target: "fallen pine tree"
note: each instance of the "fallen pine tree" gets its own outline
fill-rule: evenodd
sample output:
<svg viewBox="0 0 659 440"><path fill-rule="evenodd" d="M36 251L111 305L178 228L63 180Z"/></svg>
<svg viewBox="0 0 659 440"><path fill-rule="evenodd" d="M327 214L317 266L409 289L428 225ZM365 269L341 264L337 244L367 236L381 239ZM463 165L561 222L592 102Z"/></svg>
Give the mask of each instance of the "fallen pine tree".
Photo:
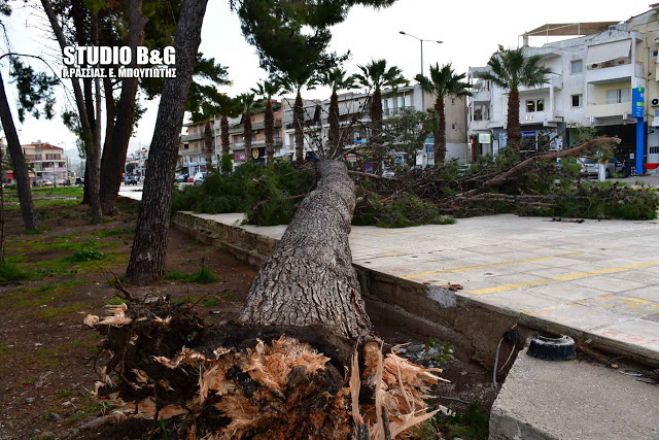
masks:
<svg viewBox="0 0 659 440"><path fill-rule="evenodd" d="M441 380L440 370L421 367L399 356L375 336L362 299L348 244L351 219L355 204L354 185L343 162L323 161L318 164L319 181L315 189L305 197L271 258L258 272L238 322L210 328L187 306L175 306L166 298L133 298L124 288L125 304L110 307L108 316L87 315L84 322L104 335L96 364L100 378L95 387L96 394L116 408L114 413L97 423L141 419L170 424L170 438L242 439L387 439L409 434L411 429L446 408L437 405L430 407L426 402L431 387Z"/></svg>
<svg viewBox="0 0 659 440"><path fill-rule="evenodd" d="M440 168L402 173L393 180L358 171L349 171L357 186L357 202L353 224L387 227L403 227L427 224L443 224L455 222L452 217L460 217L504 213L555 217L641 219L656 219L658 204L657 194L655 188L633 188L620 183L598 182L582 178L576 158L617 143L620 139L603 137L590 140L568 149L540 153L522 160L504 150L495 158L474 164L463 172L457 163L451 162ZM208 213L231 212L245 212L247 223L261 225L284 224L289 223L303 197L314 186L314 173L310 167L295 168L289 164L284 163L263 169L249 164L240 166L234 174L227 176L216 175L203 185L175 192L174 210L188 210Z"/></svg>

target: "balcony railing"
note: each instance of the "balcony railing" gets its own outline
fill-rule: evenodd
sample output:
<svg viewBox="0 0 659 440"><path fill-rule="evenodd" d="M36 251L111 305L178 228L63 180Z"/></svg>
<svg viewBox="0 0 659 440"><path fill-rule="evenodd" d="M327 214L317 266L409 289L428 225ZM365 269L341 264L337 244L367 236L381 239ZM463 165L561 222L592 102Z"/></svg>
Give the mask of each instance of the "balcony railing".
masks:
<svg viewBox="0 0 659 440"><path fill-rule="evenodd" d="M492 94L491 90L478 90L480 91L475 91L471 97L469 98L471 102L490 102L491 100Z"/></svg>
<svg viewBox="0 0 659 440"><path fill-rule="evenodd" d="M604 83L620 80L630 79L633 77L643 78L643 67L642 63L637 63L635 64L625 64L614 66L586 70L586 82L591 84Z"/></svg>
<svg viewBox="0 0 659 440"><path fill-rule="evenodd" d="M631 113L631 102L623 102L619 103L590 103L586 108L586 115L589 117L601 118L608 117L622 117Z"/></svg>
<svg viewBox="0 0 659 440"><path fill-rule="evenodd" d="M412 111L416 110L414 106L401 106L403 107L387 108L383 109L383 116L387 117L388 116L394 116L402 113L405 111Z"/></svg>

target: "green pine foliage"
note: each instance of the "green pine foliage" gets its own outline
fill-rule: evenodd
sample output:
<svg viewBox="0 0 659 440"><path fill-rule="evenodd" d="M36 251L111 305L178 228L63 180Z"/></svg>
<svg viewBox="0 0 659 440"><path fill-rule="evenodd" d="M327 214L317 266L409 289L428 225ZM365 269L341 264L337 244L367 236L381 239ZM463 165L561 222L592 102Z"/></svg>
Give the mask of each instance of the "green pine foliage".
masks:
<svg viewBox="0 0 659 440"><path fill-rule="evenodd" d="M249 163L241 165L233 173L224 175L216 173L210 175L202 185L189 187L174 191L173 212L180 210L207 213L221 213L242 212L246 214L248 223L260 225L273 225L290 223L297 205L316 182L314 172L309 169L298 170L291 163L283 162L270 167L263 167Z"/></svg>
<svg viewBox="0 0 659 440"><path fill-rule="evenodd" d="M409 193L403 193L398 196L390 203L383 203L382 198L376 195L372 195L369 197L362 198L355 211L353 219L353 224L358 225L374 225L385 228L401 228L421 225L426 224L451 224L455 223L455 219L451 216L441 215L437 207L430 203L426 203L416 196Z"/></svg>

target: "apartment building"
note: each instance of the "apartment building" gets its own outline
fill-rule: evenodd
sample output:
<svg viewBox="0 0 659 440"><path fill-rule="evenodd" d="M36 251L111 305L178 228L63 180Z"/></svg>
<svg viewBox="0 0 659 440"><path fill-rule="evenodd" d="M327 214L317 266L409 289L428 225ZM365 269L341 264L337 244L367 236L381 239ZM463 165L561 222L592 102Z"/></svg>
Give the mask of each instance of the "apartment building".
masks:
<svg viewBox="0 0 659 440"><path fill-rule="evenodd" d="M261 163L265 163L266 157L265 116L265 110L261 106L251 112L250 118L252 127L251 145L252 155L251 159ZM229 128L230 142L235 164L239 165L249 160L246 156L244 141L244 115L230 123ZM283 144L283 118L284 112L282 103L274 100L272 104L273 110L274 129L273 134L275 157L281 156L281 151ZM220 143L217 143L216 148L221 151ZM219 142L220 131L218 129L217 134Z"/></svg>
<svg viewBox="0 0 659 440"><path fill-rule="evenodd" d="M187 133L181 135L179 144L178 167L179 171L186 171L189 175L193 175L197 172L206 170L205 137L206 120L201 122L192 122L183 125ZM211 122L214 140L213 164L219 163L218 149L219 125L219 119L214 118Z"/></svg>
<svg viewBox="0 0 659 440"><path fill-rule="evenodd" d="M338 95L340 124L344 127L351 126L350 140L345 144L348 149L366 144L369 137L369 95L362 92L351 92ZM467 132L466 101L464 97L445 97L447 128L447 159L467 160ZM421 86L417 85L402 87L395 90L383 90L382 95L383 118L385 122L389 118L399 115L406 110L427 111L433 108L435 99L431 93L422 92ZM305 138L305 152L312 151L317 148L314 144L326 142L328 126L329 100L311 100L304 103L305 124L307 131ZM293 157L294 153L293 100L284 100L284 143L281 152L282 156ZM417 156L417 164L423 166L434 165L433 139L430 135L426 141L424 149Z"/></svg>
<svg viewBox="0 0 659 440"><path fill-rule="evenodd" d="M640 52L645 36L628 22L620 23L603 22L597 23L555 24L542 26L524 35L524 54L541 56L541 63L551 70L544 84L534 87L521 87L520 92L520 120L522 131L521 151L532 152L542 148L559 149L575 143L575 130L579 127L596 127L600 133L620 137L622 142L617 151L618 158L633 161L637 154L637 144L644 145L645 130L643 121L638 119L632 111L632 96L646 87L648 62ZM469 77L475 86L474 95L468 99L469 140L472 158L486 154L494 154L507 144L506 128L508 91L479 78L479 74L486 71L487 67L469 68ZM528 45L530 36L565 36L587 34L535 47Z"/></svg>
<svg viewBox="0 0 659 440"><path fill-rule="evenodd" d="M40 184L53 184L58 185L68 182L68 168L66 159L63 148L44 142L38 142L29 144L22 145L23 153L33 182Z"/></svg>

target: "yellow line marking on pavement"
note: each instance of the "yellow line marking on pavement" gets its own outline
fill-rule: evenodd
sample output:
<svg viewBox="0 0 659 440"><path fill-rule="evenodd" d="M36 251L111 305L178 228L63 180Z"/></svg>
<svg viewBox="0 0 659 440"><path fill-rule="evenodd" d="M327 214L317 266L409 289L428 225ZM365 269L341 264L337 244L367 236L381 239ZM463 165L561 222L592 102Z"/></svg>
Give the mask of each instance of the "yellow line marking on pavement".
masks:
<svg viewBox="0 0 659 440"><path fill-rule="evenodd" d="M545 278L541 278L525 282L506 284L493 287L472 290L465 292L474 295L484 295L500 293L519 289L535 287L553 284L562 282L578 280L593 277L610 274L636 270L659 266L659 261L650 261L622 266L599 269L591 271L580 272L576 272L563 275Z"/></svg>
<svg viewBox="0 0 659 440"><path fill-rule="evenodd" d="M404 279L412 279L419 278L430 275L434 275L448 273L459 273L488 268L511 266L519 264L530 263L548 260L556 258L574 256L583 254L583 252L572 252L568 253L548 256L534 257L525 259L509 260L501 261L503 262L490 263L445 269L430 271L413 273L406 275L400 277Z"/></svg>

